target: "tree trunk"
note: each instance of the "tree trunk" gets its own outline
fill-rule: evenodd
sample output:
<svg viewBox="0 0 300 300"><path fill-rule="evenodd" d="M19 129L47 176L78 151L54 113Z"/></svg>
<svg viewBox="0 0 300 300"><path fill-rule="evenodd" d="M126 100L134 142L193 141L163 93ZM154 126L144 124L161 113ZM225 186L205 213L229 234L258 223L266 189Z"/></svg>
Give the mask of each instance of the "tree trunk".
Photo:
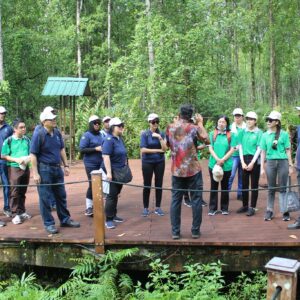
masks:
<svg viewBox="0 0 300 300"><path fill-rule="evenodd" d="M0 0L0 81L3 81L4 79L4 74L3 57L3 52L2 35L2 0Z"/></svg>
<svg viewBox="0 0 300 300"><path fill-rule="evenodd" d="M110 68L111 64L111 0L108 0L107 16L108 26L107 40L108 52L108 69ZM107 91L108 95L107 102L107 106L108 108L111 107L111 85L109 80L108 82L108 89Z"/></svg>
<svg viewBox="0 0 300 300"><path fill-rule="evenodd" d="M154 103L154 77L155 71L154 58L154 54L153 43L151 39L151 37L149 37L148 40L148 47L149 65L150 85L150 95L151 107L153 107ZM149 0L145 0L146 6L146 12L148 20L148 31L147 29L149 36L151 32L151 1Z"/></svg>
<svg viewBox="0 0 300 300"><path fill-rule="evenodd" d="M80 18L82 7L82 1L84 0L77 0L76 15L76 25L77 43L77 69L78 77L82 77L82 59L80 41Z"/></svg>
<svg viewBox="0 0 300 300"><path fill-rule="evenodd" d="M255 72L255 53L254 46L252 43L250 50L250 58L251 76L251 102L254 103L255 103L256 99L256 89Z"/></svg>
<svg viewBox="0 0 300 300"><path fill-rule="evenodd" d="M274 23L273 10L273 0L269 0L269 20L270 40L269 44L270 50L270 104L273 108L277 106L278 104L278 86L276 70L276 54L274 36L273 27Z"/></svg>

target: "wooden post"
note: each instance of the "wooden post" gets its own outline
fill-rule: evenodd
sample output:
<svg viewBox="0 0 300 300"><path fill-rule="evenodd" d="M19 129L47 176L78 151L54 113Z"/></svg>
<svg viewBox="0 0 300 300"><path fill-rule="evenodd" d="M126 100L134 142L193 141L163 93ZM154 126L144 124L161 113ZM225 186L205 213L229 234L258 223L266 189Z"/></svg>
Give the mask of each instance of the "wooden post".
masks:
<svg viewBox="0 0 300 300"><path fill-rule="evenodd" d="M94 218L93 216L94 224L94 229L95 249L96 253L103 254L105 253L105 242L104 211L103 199L102 186L102 176L100 172L101 171L95 170L91 172L92 186L93 206L93 210Z"/></svg>
<svg viewBox="0 0 300 300"><path fill-rule="evenodd" d="M269 261L265 267L267 269L268 275L267 300L271 300L273 295L276 291L276 289L281 289L280 296L276 299L287 300L296 300L297 292L297 274L300 264L297 260L275 257Z"/></svg>

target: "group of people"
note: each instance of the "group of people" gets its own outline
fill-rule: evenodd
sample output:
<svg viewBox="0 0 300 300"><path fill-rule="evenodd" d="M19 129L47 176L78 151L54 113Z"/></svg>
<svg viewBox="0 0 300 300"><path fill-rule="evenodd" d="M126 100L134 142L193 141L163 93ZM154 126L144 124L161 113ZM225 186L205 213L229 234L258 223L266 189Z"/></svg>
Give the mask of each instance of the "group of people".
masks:
<svg viewBox="0 0 300 300"><path fill-rule="evenodd" d="M70 171L68 166L64 143L62 136L56 125L56 119L57 115L52 107L46 107L40 115L40 124L35 127L31 142L26 135L26 125L24 121L18 118L13 121L13 127L9 126L5 121L7 111L2 105L0 108L0 127L1 169L0 169L3 186L4 200L4 214L12 219L12 224L20 224L31 217L26 211L25 201L26 197L26 193L30 175L29 166L32 165L33 178L38 190L40 211L46 231L51 234L59 233L51 212L55 203L57 213L61 227L80 227L80 223L72 220L67 205L66 193L64 183L64 175L68 176ZM0 221L0 227L6 226L5 222ZM63 165L64 173L62 170L61 165Z"/></svg>
<svg viewBox="0 0 300 300"><path fill-rule="evenodd" d="M172 195L170 214L173 240L180 237L182 199L192 208L192 223L191 230L192 238L199 238L202 219L202 206L206 205L202 195L203 183L200 155L201 149L208 148L210 154L208 166L210 177L210 194L208 215L213 216L218 213L229 215L229 195L236 172L238 177L237 199L243 202L237 213L244 213L249 217L255 214L258 195L258 186L260 175L266 173L268 184L268 199L264 220L271 221L274 216L275 190L279 191L279 206L284 221L289 221L291 217L284 206L284 200L288 176L293 172L294 165L292 160L289 134L281 128L281 114L274 110L266 117L267 131L263 131L257 127L258 115L252 111L245 114L241 108L234 109L233 114L234 121L231 125L227 115L221 115L217 118L214 129L209 133L204 128L202 115L195 113L192 105L186 104L180 107L179 113L163 132L159 127L160 120L158 115L154 113L149 114L147 119L149 127L141 133L140 142L143 182L143 209L141 215L147 218L151 212L149 208L150 186L154 175L155 195L155 206L154 213L159 216L166 215L161 208L163 179L165 168L165 153L169 148L171 153ZM6 109L0 106L0 146L1 150L0 171L4 196L4 214L12 219L13 224L19 224L32 217L26 212L25 203L27 187L29 180L29 165L32 165L33 178L38 187L40 210L46 231L52 235L58 232L51 211L55 206L61 227L80 227L79 223L71 219L67 204L64 184L64 175L70 175L62 136L56 125L56 113L52 107L46 107L40 116L40 124L36 126L31 141L26 135L26 127L23 120L16 119L11 128L5 121ZM127 149L122 137L124 130L124 123L119 118L106 116L102 119L94 114L88 120L88 129L81 137L79 147L82 154L89 185L86 194L85 216L93 217L93 201L91 185L91 171L100 170L105 181L110 184L105 196L106 228L111 229L124 220L117 214L117 205L123 184L116 181L116 173L128 164ZM298 146L296 160L297 170L300 170L300 151ZM291 229L300 228L300 219L287 227ZM218 200L219 192L221 198L219 211ZM252 189L250 202L248 189ZM277 176L279 186L275 188ZM4 222L0 221L0 226L5 226ZM300 128L297 133L300 141ZM298 182L300 185L300 177L298 173ZM222 190L217 192L220 184ZM8 184L13 185L9 190Z"/></svg>

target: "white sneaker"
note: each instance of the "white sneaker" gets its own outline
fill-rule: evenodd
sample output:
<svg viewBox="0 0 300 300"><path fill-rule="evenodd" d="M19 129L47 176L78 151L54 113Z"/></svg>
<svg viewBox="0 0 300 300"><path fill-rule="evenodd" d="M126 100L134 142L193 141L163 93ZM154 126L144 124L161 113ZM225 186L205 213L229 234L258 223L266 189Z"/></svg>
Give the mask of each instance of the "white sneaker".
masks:
<svg viewBox="0 0 300 300"><path fill-rule="evenodd" d="M23 223L22 222L21 216L20 215L16 215L12 220L12 223L16 225Z"/></svg>
<svg viewBox="0 0 300 300"><path fill-rule="evenodd" d="M27 220L32 218L33 217L25 212L24 213L20 215L21 219L23 220Z"/></svg>

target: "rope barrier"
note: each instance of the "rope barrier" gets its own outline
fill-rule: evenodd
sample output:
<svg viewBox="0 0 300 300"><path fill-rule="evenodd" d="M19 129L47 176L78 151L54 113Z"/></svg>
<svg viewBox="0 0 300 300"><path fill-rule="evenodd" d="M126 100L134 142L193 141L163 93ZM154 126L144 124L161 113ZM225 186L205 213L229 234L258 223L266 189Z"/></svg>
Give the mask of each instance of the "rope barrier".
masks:
<svg viewBox="0 0 300 300"><path fill-rule="evenodd" d="M168 191L194 192L204 192L202 193L216 192L220 193L223 192L227 192L231 193L241 191L241 192L246 191L250 192L255 191L276 190L282 190L290 188L295 188L300 186L299 184L282 186L270 187L263 188L247 189L243 189L239 190L235 189L227 190L218 190L196 189L176 189L163 187L147 186L128 183L124 183L112 180L110 181L106 180L102 180L103 182L107 182L117 184L126 185L130 187L144 188L149 189ZM70 185L83 183L92 182L89 180L79 180L81 181L76 181L57 183L43 183L39 184L19 185L2 185L1 183L0 187L30 187L47 186L51 186Z"/></svg>

